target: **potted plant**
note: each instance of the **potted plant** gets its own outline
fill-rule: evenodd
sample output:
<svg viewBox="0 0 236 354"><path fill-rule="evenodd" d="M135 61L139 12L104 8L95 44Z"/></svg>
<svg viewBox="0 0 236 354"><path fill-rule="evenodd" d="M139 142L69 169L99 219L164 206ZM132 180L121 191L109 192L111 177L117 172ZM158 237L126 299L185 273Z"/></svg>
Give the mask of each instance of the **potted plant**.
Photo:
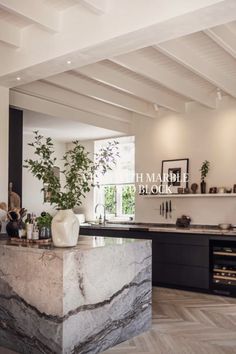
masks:
<svg viewBox="0 0 236 354"><path fill-rule="evenodd" d="M210 162L206 160L202 163L201 169L200 167L201 177L201 193L204 194L206 193L206 184L205 179L209 171L210 167Z"/></svg>
<svg viewBox="0 0 236 354"><path fill-rule="evenodd" d="M116 159L119 155L117 141L109 142L105 148L101 148L98 153L94 154L93 159L90 157L90 153L85 150L84 146L77 141L73 141L73 147L66 152L62 158L64 168L59 170L59 176L54 172L57 165L57 159L54 155L54 145L50 137L45 138L35 130L34 142L28 144L34 148L34 152L37 158L35 160L31 159L25 160L25 167L37 178L43 183L42 191L49 196L47 201L52 205L54 205L58 211L52 220L52 237L54 245L58 247L71 247L77 244L79 232L79 223L77 218L74 214L72 210L75 206L81 205L82 200L90 189L95 186L95 178L100 173L104 174L116 164ZM65 181L63 186L61 180ZM61 174L64 178L59 178Z"/></svg>
<svg viewBox="0 0 236 354"><path fill-rule="evenodd" d="M48 213L46 212L42 212L40 216L36 218L37 225L39 229L39 237L40 239L49 238L51 237L51 225L53 217Z"/></svg>

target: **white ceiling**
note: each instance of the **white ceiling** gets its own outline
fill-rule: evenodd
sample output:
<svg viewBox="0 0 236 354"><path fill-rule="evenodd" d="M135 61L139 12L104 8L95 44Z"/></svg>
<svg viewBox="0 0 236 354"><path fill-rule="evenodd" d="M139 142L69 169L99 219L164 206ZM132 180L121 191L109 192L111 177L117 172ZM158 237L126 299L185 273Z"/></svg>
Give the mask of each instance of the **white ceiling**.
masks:
<svg viewBox="0 0 236 354"><path fill-rule="evenodd" d="M93 140L104 139L110 137L115 137L123 135L114 131L93 126L85 124L68 119L55 117L25 110L23 115L24 117L23 130L24 134L32 134L34 131L39 130L41 134L45 136L45 137L49 136L57 141L66 142L66 143L75 140L83 141L84 140Z"/></svg>
<svg viewBox="0 0 236 354"><path fill-rule="evenodd" d="M179 113L185 113L188 102L195 102L209 109L216 109L219 96L216 92L236 98L236 0L172 0L171 2L159 0L149 0L148 7L146 0L127 0L123 1L111 0L38 0L34 3L30 0L0 0L0 84L11 88L10 103L14 106L52 116L62 120L69 116L76 126L75 121L102 129L105 135L104 129L122 134L129 134L135 117L140 116L152 119L158 118L160 110L167 109ZM90 129L91 137L96 133Z"/></svg>

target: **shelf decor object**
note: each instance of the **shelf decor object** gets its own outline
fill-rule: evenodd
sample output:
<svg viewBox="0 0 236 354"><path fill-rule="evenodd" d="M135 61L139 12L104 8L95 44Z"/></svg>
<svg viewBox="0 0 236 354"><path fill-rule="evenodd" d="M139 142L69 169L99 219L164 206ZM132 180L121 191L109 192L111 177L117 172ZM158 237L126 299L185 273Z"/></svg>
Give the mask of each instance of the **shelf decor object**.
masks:
<svg viewBox="0 0 236 354"><path fill-rule="evenodd" d="M163 160L162 163L161 173L162 179L162 189L163 191L167 190L168 186L172 193L177 193L179 188L179 190L188 188L188 181L189 165L189 161L188 157L183 159Z"/></svg>
<svg viewBox="0 0 236 354"><path fill-rule="evenodd" d="M201 189L201 193L204 194L206 193L206 184L205 179L207 175L209 172L210 166L210 162L206 160L202 163L201 169L200 167L201 177L201 185L200 183Z"/></svg>

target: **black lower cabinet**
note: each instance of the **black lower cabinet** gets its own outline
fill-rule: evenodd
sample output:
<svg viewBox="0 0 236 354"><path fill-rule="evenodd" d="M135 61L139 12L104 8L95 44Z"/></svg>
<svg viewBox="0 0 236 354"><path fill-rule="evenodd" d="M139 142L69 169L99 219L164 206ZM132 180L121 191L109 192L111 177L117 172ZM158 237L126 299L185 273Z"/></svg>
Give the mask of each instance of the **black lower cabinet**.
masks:
<svg viewBox="0 0 236 354"><path fill-rule="evenodd" d="M209 249L206 245L191 244L191 238L187 239L188 243L184 244L181 235L173 235L173 238L176 243L165 243L164 238L162 242L153 240L153 284L158 285L163 284L177 286L202 289L207 290L209 289Z"/></svg>
<svg viewBox="0 0 236 354"><path fill-rule="evenodd" d="M178 265L165 263L157 263L153 262L153 285L166 285L179 286L182 288L191 288L191 289L195 288L207 290L209 289L209 272L207 268L197 267L193 267L182 265Z"/></svg>
<svg viewBox="0 0 236 354"><path fill-rule="evenodd" d="M232 252L236 254L232 245L236 244L236 236L234 243L230 238L230 243L224 244L227 240L226 236L219 236L177 233L167 233L143 231L139 232L131 230L124 230L108 229L107 227L104 229L93 229L85 228L81 229L81 233L87 235L116 237L146 239L152 239L152 277L153 285L160 286L172 287L172 288L214 293L221 292L223 286L218 280L223 280L220 276L224 269L220 269L220 262L223 256L216 253L217 247L227 247L222 251L227 252L226 256L223 254L224 262L230 262L233 257L235 262L236 256L232 257ZM236 287L228 284L226 285L232 291L223 293L232 295ZM236 274L236 271L231 264L228 273L232 273L231 278ZM218 262L213 274L212 259L217 259ZM215 282L212 281L214 275ZM214 243L215 237L217 241ZM230 279L232 283L234 280Z"/></svg>
<svg viewBox="0 0 236 354"><path fill-rule="evenodd" d="M189 266L209 267L209 248L205 246L186 244L170 244L158 242L152 240L153 258L155 262L167 264L175 264Z"/></svg>

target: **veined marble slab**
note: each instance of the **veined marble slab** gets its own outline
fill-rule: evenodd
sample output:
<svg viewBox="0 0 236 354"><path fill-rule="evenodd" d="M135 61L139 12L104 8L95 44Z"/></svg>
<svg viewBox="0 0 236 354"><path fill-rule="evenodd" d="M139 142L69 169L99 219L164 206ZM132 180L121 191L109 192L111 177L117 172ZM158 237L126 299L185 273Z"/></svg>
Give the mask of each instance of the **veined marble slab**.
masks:
<svg viewBox="0 0 236 354"><path fill-rule="evenodd" d="M24 354L53 353L57 354L64 353L98 353L132 337L150 328L151 320L151 241L97 237L80 237L78 245L71 249L62 249L51 246L22 246L10 244L6 241L0 241L0 345Z"/></svg>

